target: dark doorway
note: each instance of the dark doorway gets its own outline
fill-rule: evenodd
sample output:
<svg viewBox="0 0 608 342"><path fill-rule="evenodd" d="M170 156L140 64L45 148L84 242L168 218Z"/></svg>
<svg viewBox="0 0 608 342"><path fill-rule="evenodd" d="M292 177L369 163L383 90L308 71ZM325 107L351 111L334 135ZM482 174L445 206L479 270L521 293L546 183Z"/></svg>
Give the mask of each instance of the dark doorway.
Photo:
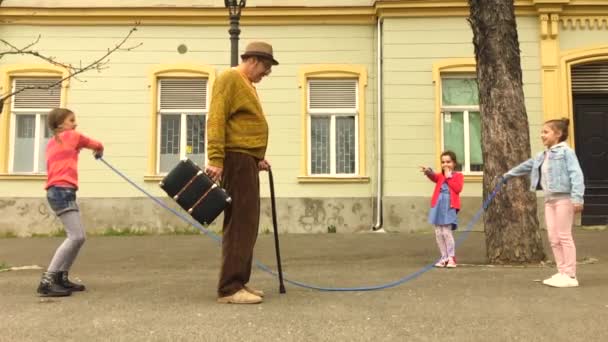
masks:
<svg viewBox="0 0 608 342"><path fill-rule="evenodd" d="M582 220L582 225L599 225L608 224L608 93L604 94L574 94L573 98L576 152L585 176L585 202Z"/></svg>

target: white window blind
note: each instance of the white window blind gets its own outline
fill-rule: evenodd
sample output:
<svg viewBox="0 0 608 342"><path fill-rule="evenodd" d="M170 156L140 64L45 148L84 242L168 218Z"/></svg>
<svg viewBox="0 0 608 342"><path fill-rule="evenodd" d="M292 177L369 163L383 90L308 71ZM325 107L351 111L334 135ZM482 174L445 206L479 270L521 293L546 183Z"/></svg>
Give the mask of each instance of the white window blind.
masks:
<svg viewBox="0 0 608 342"><path fill-rule="evenodd" d="M309 104L308 102L309 109L357 109L357 80L342 79L338 80L313 80L309 80Z"/></svg>
<svg viewBox="0 0 608 342"><path fill-rule="evenodd" d="M572 91L575 93L608 93L608 62L604 62L600 63L594 63L577 65L572 68Z"/></svg>
<svg viewBox="0 0 608 342"><path fill-rule="evenodd" d="M203 78L178 78L174 79L160 79L160 110L180 110L184 109L193 110L207 110L207 79Z"/></svg>
<svg viewBox="0 0 608 342"><path fill-rule="evenodd" d="M61 85L56 83L60 81L60 78L16 78L14 85L14 91L24 90L15 95L13 109L52 109L60 106L61 90Z"/></svg>

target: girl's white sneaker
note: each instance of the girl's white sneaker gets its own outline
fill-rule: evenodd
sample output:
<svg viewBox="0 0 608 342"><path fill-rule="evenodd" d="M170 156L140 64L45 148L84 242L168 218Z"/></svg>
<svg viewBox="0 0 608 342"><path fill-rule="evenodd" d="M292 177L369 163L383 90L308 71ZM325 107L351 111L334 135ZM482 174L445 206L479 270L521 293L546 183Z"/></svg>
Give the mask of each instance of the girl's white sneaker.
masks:
<svg viewBox="0 0 608 342"><path fill-rule="evenodd" d="M456 268L457 266L456 260L455 257L450 257L447 262L446 268Z"/></svg>
<svg viewBox="0 0 608 342"><path fill-rule="evenodd" d="M548 278L544 280L543 279L543 284L546 284L544 283L552 279L562 275L560 272L557 273Z"/></svg>
<svg viewBox="0 0 608 342"><path fill-rule="evenodd" d="M434 267L441 268L447 267L446 266L446 265L448 261L447 259L442 259L444 258L440 259L437 263L435 263Z"/></svg>
<svg viewBox="0 0 608 342"><path fill-rule="evenodd" d="M576 277L573 278L567 275L563 274L559 274L552 277L543 281L543 284L553 287L561 288L574 287L578 287L579 285L578 281Z"/></svg>

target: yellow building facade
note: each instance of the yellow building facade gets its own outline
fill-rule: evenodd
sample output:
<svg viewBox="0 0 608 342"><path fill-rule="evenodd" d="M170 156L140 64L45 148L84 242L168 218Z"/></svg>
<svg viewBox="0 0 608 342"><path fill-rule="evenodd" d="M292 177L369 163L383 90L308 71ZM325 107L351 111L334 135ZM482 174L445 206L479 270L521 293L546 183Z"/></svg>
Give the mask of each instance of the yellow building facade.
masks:
<svg viewBox="0 0 608 342"><path fill-rule="evenodd" d="M412 0L278 1L250 0L241 17L241 51L248 41L263 40L272 43L280 65L257 87L271 128L267 156L273 166L281 232L356 232L381 227L393 231L425 230L432 184L419 173L418 165L437 166L440 152L448 147L457 151L466 180L460 221L467 222L480 205L483 162L480 158L479 127L480 116L475 81L475 62L466 0L417 1ZM106 147L106 160L155 196L164 197L157 183L177 159L188 156L204 163L204 123L214 78L229 66L230 52L227 12L221 2L208 0L176 1L173 7L164 7L160 1L98 1L93 5L79 1L5 0L0 8L0 37L18 48L41 38L33 48L64 63L87 65L113 47L137 22L137 30L126 43L136 49L113 53L102 71L89 71L51 91L12 98L5 102L0 123L0 233L24 236L54 231L61 226L46 207L44 188L45 111L53 104L74 109L82 132L103 142ZM593 186L602 190L605 179L599 172L607 145L608 41L608 1L558 0L523 0L515 2L527 109L533 152L542 149L538 136L543 120L565 116L574 122L569 143L575 146ZM83 152L79 162L80 182L79 199L87 229L100 232L110 228L160 232L183 229L186 225L161 209L98 161ZM0 84L4 95L20 87L65 77L66 70L32 56L5 54L0 60ZM271 230L267 176L261 173L263 202L261 231ZM586 218L602 220L605 214L601 202Z"/></svg>

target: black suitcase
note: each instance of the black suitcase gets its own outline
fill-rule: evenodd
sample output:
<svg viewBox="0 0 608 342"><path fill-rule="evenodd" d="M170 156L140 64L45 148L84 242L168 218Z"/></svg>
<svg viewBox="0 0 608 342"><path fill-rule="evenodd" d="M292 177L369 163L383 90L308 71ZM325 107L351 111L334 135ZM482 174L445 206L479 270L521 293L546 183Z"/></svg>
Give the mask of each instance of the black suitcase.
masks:
<svg viewBox="0 0 608 342"><path fill-rule="evenodd" d="M188 159L183 159L167 174L159 184L161 188L195 219L203 225L211 224L216 217L229 205L231 199L225 190L215 184L195 163Z"/></svg>

